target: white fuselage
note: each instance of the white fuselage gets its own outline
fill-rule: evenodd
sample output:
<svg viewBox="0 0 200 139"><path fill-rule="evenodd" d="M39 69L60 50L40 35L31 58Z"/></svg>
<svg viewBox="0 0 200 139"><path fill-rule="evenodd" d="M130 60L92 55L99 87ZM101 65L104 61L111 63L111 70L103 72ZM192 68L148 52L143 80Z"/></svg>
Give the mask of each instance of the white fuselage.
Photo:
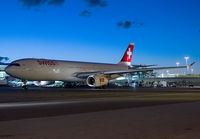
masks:
<svg viewBox="0 0 200 139"><path fill-rule="evenodd" d="M127 70L128 68L127 66L119 64L111 64L93 63L83 62L63 61L56 60L38 59L23 59L12 62L6 69L6 72L10 75L14 77L26 80L39 81L49 80L66 81L78 81L82 79L75 77L76 73L91 72L103 71L122 70Z"/></svg>

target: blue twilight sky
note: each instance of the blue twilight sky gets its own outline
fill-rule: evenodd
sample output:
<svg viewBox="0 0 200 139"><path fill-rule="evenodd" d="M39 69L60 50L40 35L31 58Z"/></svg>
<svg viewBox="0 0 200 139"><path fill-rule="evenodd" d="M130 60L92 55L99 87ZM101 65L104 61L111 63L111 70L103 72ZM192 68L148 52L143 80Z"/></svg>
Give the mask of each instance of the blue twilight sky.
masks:
<svg viewBox="0 0 200 139"><path fill-rule="evenodd" d="M0 56L10 57L10 61L22 58L44 58L68 60L97 62L108 63L115 63L119 62L125 50L130 42L135 42L135 46L133 58L133 64L157 64L161 66L166 66L170 65L174 66L177 61L185 65L184 56L190 56L189 62L200 61L200 0L3 0L0 5L0 47L1 52ZM195 72L199 73L200 67L198 63L195 66Z"/></svg>

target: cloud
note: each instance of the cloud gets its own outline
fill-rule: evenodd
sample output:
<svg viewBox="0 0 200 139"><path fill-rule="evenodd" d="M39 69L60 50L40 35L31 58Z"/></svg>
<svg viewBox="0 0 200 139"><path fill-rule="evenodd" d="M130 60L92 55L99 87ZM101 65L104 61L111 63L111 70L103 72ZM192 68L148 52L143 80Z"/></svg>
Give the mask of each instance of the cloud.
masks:
<svg viewBox="0 0 200 139"><path fill-rule="evenodd" d="M135 28L139 28L144 25L143 23L135 21L133 21L132 24Z"/></svg>
<svg viewBox="0 0 200 139"><path fill-rule="evenodd" d="M29 7L34 7L39 6L43 4L52 5L61 5L66 1L64 0L18 0L21 2L26 6Z"/></svg>
<svg viewBox="0 0 200 139"><path fill-rule="evenodd" d="M142 24L144 23L142 23L135 21L119 21L117 24L118 27L122 27L128 29L133 27L134 28L139 28L144 25Z"/></svg>
<svg viewBox="0 0 200 139"><path fill-rule="evenodd" d="M121 27L122 25L123 27L123 22L121 21L120 20L117 24L117 26Z"/></svg>
<svg viewBox="0 0 200 139"><path fill-rule="evenodd" d="M80 16L86 17L90 17L92 13L90 11L86 10L85 10L81 12Z"/></svg>
<svg viewBox="0 0 200 139"><path fill-rule="evenodd" d="M125 21L123 25L125 29L126 28L130 28L132 24L130 21Z"/></svg>
<svg viewBox="0 0 200 139"><path fill-rule="evenodd" d="M105 7L107 6L107 1L105 0L83 0L89 5L87 6L94 7L98 7L96 6Z"/></svg>
<svg viewBox="0 0 200 139"><path fill-rule="evenodd" d="M96 8L94 7L99 7L103 8L107 6L107 0L83 0L83 2L85 2L89 7ZM92 12L87 10L83 10L79 15L83 17L90 17L92 13Z"/></svg>
<svg viewBox="0 0 200 139"><path fill-rule="evenodd" d="M7 61L10 59L7 57L1 57L0 55L0 62Z"/></svg>

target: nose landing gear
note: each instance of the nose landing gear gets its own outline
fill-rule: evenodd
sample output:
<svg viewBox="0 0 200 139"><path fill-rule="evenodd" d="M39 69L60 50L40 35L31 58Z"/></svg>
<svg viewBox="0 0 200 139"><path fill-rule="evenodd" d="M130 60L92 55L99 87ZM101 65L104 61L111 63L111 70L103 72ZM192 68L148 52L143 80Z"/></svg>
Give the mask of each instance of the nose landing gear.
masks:
<svg viewBox="0 0 200 139"><path fill-rule="evenodd" d="M27 80L24 80L23 83L25 84L22 85L22 89L25 90L27 90L28 89Z"/></svg>

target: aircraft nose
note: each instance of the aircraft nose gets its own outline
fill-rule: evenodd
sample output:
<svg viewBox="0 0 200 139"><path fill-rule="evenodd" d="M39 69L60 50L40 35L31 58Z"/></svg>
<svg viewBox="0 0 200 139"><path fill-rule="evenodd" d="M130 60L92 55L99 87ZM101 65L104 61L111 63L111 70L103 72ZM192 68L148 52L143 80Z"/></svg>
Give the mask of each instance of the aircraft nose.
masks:
<svg viewBox="0 0 200 139"><path fill-rule="evenodd" d="M7 66L5 70L6 73L10 75L10 66Z"/></svg>
<svg viewBox="0 0 200 139"><path fill-rule="evenodd" d="M18 77L18 76L21 72L20 71L20 67L19 69L20 65L21 64L14 62L16 63L12 63L8 65L5 69L5 72L9 75L14 77Z"/></svg>

